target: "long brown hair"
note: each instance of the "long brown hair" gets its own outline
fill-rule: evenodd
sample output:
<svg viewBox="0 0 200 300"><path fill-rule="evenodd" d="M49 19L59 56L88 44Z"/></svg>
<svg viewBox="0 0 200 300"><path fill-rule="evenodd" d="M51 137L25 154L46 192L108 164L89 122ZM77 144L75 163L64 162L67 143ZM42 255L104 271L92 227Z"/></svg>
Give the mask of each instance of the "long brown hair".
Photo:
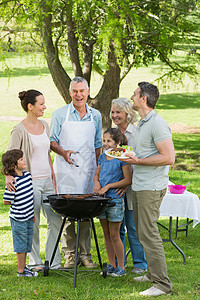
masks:
<svg viewBox="0 0 200 300"><path fill-rule="evenodd" d="M120 146L129 144L128 143L126 136L119 130L120 129L115 128L111 128L107 129L104 133L104 134L109 133L111 137L116 143L117 144L121 145Z"/></svg>

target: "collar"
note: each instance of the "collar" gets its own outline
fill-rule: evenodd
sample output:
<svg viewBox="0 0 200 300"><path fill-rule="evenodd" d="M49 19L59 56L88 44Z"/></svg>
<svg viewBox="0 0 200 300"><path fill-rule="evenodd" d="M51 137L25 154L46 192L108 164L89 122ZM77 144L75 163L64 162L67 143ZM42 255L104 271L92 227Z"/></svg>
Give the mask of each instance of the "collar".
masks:
<svg viewBox="0 0 200 300"><path fill-rule="evenodd" d="M131 133L132 134L135 128L135 126L136 125L132 124L129 123L126 129L125 133Z"/></svg>
<svg viewBox="0 0 200 300"><path fill-rule="evenodd" d="M146 117L144 119L140 119L138 125L141 126L146 122L153 116L156 114L155 110L152 110L152 111L148 113Z"/></svg>
<svg viewBox="0 0 200 300"><path fill-rule="evenodd" d="M83 118L90 116L91 116L91 110L87 103L86 104L86 114ZM79 114L75 107L74 106L72 101L71 103L70 112L73 113L78 113Z"/></svg>

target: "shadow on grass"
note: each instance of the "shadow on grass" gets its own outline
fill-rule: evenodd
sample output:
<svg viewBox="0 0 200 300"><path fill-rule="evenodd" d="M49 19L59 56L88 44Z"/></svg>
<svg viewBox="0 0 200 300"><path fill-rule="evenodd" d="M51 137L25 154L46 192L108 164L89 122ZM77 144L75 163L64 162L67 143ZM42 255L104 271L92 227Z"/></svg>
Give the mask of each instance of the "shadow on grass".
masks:
<svg viewBox="0 0 200 300"><path fill-rule="evenodd" d="M156 106L156 109L166 109L170 110L179 109L196 109L196 108L200 109L200 95L199 93L195 94L180 94L176 93L178 94L171 94L161 95L159 100Z"/></svg>
<svg viewBox="0 0 200 300"><path fill-rule="evenodd" d="M199 134L181 134L173 133L173 140L175 147L176 151L183 151L184 148L184 155L187 151L191 156L191 151L196 151L194 154L194 155L199 156Z"/></svg>
<svg viewBox="0 0 200 300"><path fill-rule="evenodd" d="M48 67L37 67L33 68L29 67L27 68L18 68L6 69L2 71L0 71L0 78L7 77L13 77L30 76L39 76L46 75L50 74ZM71 68L66 68L65 66L65 71L67 72L71 72Z"/></svg>
<svg viewBox="0 0 200 300"><path fill-rule="evenodd" d="M17 68L7 69L3 71L0 71L0 77L13 77L28 76L32 76L45 75L50 74L49 69L46 67L41 68L37 67L39 68Z"/></svg>
<svg viewBox="0 0 200 300"><path fill-rule="evenodd" d="M11 231L11 226L2 226L1 228L0 226L0 231Z"/></svg>

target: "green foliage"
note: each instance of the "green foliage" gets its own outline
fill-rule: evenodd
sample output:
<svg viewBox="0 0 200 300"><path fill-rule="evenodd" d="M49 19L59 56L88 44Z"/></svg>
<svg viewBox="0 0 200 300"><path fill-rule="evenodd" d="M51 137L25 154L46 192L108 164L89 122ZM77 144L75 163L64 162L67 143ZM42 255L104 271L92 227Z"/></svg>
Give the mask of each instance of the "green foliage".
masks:
<svg viewBox="0 0 200 300"><path fill-rule="evenodd" d="M167 76L171 79L173 73L177 78L182 73L186 73L196 75L197 71L194 61L187 61L185 57L186 66L182 67L179 63L175 61L171 63L170 56L176 47L177 43L193 45L200 41L199 32L199 1L172 0L164 1L163 0L157 1L152 0L146 1L115 0L111 1L99 0L87 0L51 1L47 0L43 1L21 0L20 2L10 0L2 3L0 16L3 21L0 26L4 33L13 32L18 38L16 44L16 51L20 50L17 44L19 44L26 48L24 44L24 33L29 32L33 41L42 46L40 39L44 25L43 20L49 18L50 22L49 34L51 34L57 53L64 56L69 60L69 55L67 47L68 39L72 30L78 41L79 58L83 68L84 60L84 47L92 43L93 47L93 65L100 74L104 74L100 64L101 62L107 63L111 42L114 47L115 53L118 60L118 64L127 68L127 72L133 66L138 67L143 65L147 66L157 58L163 61L171 67L172 73L168 72ZM164 82L167 77L163 77Z"/></svg>

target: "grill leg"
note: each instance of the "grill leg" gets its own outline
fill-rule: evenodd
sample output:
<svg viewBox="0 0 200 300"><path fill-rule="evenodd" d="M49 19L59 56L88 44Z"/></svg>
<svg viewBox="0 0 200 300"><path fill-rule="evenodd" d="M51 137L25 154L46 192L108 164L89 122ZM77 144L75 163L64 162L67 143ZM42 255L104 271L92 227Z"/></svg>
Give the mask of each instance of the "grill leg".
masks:
<svg viewBox="0 0 200 300"><path fill-rule="evenodd" d="M96 232L94 224L93 218L91 218L91 222L94 235L94 236L96 247L97 252L100 266L102 270L102 264L99 248L97 238Z"/></svg>
<svg viewBox="0 0 200 300"><path fill-rule="evenodd" d="M55 256L56 252L60 239L63 229L66 219L66 217L64 217L63 222L61 226L59 234L55 245L53 253L51 258L50 265L51 266Z"/></svg>
<svg viewBox="0 0 200 300"><path fill-rule="evenodd" d="M74 274L74 283L73 287L76 288L76 284L77 270L78 257L78 253L79 237L80 223L80 219L78 219L77 222L77 233L76 244L75 255L75 259Z"/></svg>

